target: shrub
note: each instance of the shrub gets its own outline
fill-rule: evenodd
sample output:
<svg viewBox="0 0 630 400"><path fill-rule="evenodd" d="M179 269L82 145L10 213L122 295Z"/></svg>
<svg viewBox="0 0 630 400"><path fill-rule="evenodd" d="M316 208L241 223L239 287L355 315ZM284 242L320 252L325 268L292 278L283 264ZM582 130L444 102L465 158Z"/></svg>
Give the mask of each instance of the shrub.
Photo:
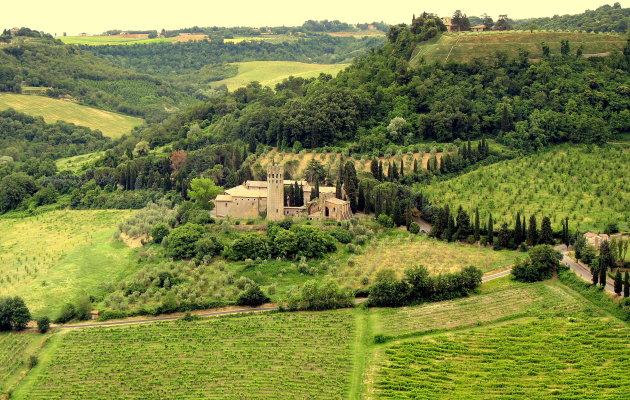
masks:
<svg viewBox="0 0 630 400"><path fill-rule="evenodd" d="M336 281L330 280L321 281L313 280L307 281L297 293L290 297L288 304L288 308L292 310L308 310L315 311L348 307L353 305L352 292L342 289Z"/></svg>
<svg viewBox="0 0 630 400"><path fill-rule="evenodd" d="M38 363L38 357L35 355L30 355L28 359L28 368L31 369L35 367Z"/></svg>
<svg viewBox="0 0 630 400"><path fill-rule="evenodd" d="M47 332L49 330L50 326L50 319L46 316L37 319L37 323L38 331L43 334Z"/></svg>
<svg viewBox="0 0 630 400"><path fill-rule="evenodd" d="M181 259L190 258L195 255L195 244L203 235L205 231L203 227L197 224L191 224L193 223L181 226L172 230L168 237L168 243L167 254L175 259Z"/></svg>
<svg viewBox="0 0 630 400"><path fill-rule="evenodd" d="M257 234L247 234L239 237L229 246L227 253L228 258L234 260L244 260L250 258L254 259L255 258L267 259L270 255L270 247L268 238L265 236Z"/></svg>
<svg viewBox="0 0 630 400"><path fill-rule="evenodd" d="M58 323L65 323L75 318L76 312L75 306L71 303L67 303L62 306L59 316L56 318L55 322Z"/></svg>
<svg viewBox="0 0 630 400"><path fill-rule="evenodd" d="M562 254L549 245L537 245L530 250L528 258L524 261L516 263L512 270L512 275L518 280L528 282L532 282L539 281L551 278L554 271L557 271L560 265L559 261L562 259Z"/></svg>
<svg viewBox="0 0 630 400"><path fill-rule="evenodd" d="M385 228L392 228L394 227L394 223L392 218L386 214L380 214L377 218L377 222L382 226Z"/></svg>
<svg viewBox="0 0 630 400"><path fill-rule="evenodd" d="M257 284L253 284L248 287L239 297L237 300L237 304L243 306L251 306L256 307L266 303L271 300L265 295L261 289Z"/></svg>
<svg viewBox="0 0 630 400"><path fill-rule="evenodd" d="M382 270L377 274L376 281L370 288L369 303L371 306L390 307L396 307L404 305L407 301L409 294L409 286L404 282L397 280L394 275L393 271L389 270Z"/></svg>
<svg viewBox="0 0 630 400"><path fill-rule="evenodd" d="M168 236L170 231L168 225L165 223L161 222L161 223L156 224L151 230L150 234L152 238L154 243L160 244L164 238Z"/></svg>
<svg viewBox="0 0 630 400"><path fill-rule="evenodd" d="M201 260L206 256L213 257L221 254L223 250L223 244L219 241L217 237L212 235L206 235L197 241L195 245L196 252L197 258Z"/></svg>
<svg viewBox="0 0 630 400"><path fill-rule="evenodd" d="M17 330L21 330L25 328L30 320L31 317L30 312L26 306L22 298L17 296L13 297L4 297L0 298L0 331Z"/></svg>
<svg viewBox="0 0 630 400"><path fill-rule="evenodd" d="M350 231L346 229L342 228L336 228L329 231L329 233L339 242L343 244L347 244L351 242L354 238L354 234Z"/></svg>
<svg viewBox="0 0 630 400"><path fill-rule="evenodd" d="M419 224L415 222L411 222L411 223L409 226L409 232L413 234L418 234L420 230L420 228Z"/></svg>

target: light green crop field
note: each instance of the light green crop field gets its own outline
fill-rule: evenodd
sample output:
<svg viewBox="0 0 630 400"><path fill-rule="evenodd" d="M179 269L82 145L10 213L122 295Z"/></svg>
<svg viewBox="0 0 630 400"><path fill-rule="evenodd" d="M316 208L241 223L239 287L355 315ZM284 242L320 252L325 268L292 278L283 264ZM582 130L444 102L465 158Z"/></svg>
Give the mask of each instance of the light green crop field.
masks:
<svg viewBox="0 0 630 400"><path fill-rule="evenodd" d="M412 266L423 265L433 274L456 272L467 266L475 266L486 272L512 265L519 257L524 258L526 254L521 252L504 250L498 251L482 247L460 243L449 243L426 237L426 235L410 235L404 230L393 235L380 237L373 240L364 248L362 253L351 257L350 262L339 271L342 281L352 287L361 287L361 281L366 279L371 283L377 272L383 269L393 269L399 277L403 276L404 270Z"/></svg>
<svg viewBox="0 0 630 400"><path fill-rule="evenodd" d="M21 296L33 314L54 317L63 303L74 300L82 291L89 293L98 293L102 284L114 281L130 272L132 249L112 238L118 223L131 215L133 211L107 210L59 210L21 219L0 219L0 296Z"/></svg>
<svg viewBox="0 0 630 400"><path fill-rule="evenodd" d="M49 336L26 333L22 334L6 333L0 333L0 395L10 391L23 372L27 367L27 360L29 356L38 352L40 347Z"/></svg>
<svg viewBox="0 0 630 400"><path fill-rule="evenodd" d="M540 58L543 54L539 43L544 42L549 44L552 55L560 53L560 40L568 39L573 54L581 44L585 56L599 55L623 49L626 40L623 35L586 33L561 32L525 31L509 31L507 32L482 32L446 33L418 45L412 55L412 62L416 63L423 59L427 62L442 61L456 61L465 62L474 58L494 55L498 51L505 52L512 56L517 55L520 48L529 51L531 58Z"/></svg>
<svg viewBox="0 0 630 400"><path fill-rule="evenodd" d="M69 157L56 160L56 165L59 171L66 171L77 172L85 165L97 159L102 156L105 152L100 151L98 152L88 153L86 154Z"/></svg>
<svg viewBox="0 0 630 400"><path fill-rule="evenodd" d="M598 147L576 146L560 146L536 154L490 165L446 181L434 182L424 191L432 201L438 205L449 204L452 210L460 205L470 211L479 206L482 222L487 222L487 214L491 211L496 224L495 232L503 221L512 224L517 212L525 212L528 219L531 214L536 214L539 226L543 216L550 216L554 229L559 229L562 218L569 217L570 229L602 231L608 222L617 222L622 231L630 226L630 175L628 171L630 156L628 149L614 146Z"/></svg>
<svg viewBox="0 0 630 400"><path fill-rule="evenodd" d="M165 42L172 42L172 38L155 38L151 39L145 38L134 38L114 36L67 36L65 37L56 37L66 44L99 45L117 45L138 44L140 43L145 44Z"/></svg>
<svg viewBox="0 0 630 400"><path fill-rule="evenodd" d="M47 123L52 123L61 120L79 125L88 127L95 130L100 130L105 136L116 138L128 133L135 127L143 124L145 122L140 118L128 116L81 105L72 102L35 95L27 95L0 93L0 109L12 108L16 110L30 115L43 117Z"/></svg>
<svg viewBox="0 0 630 400"><path fill-rule="evenodd" d="M172 322L145 324L120 328L92 328L76 330L55 336L40 363L11 398L16 399L146 399L342 399L347 391L352 364L351 349L355 326L352 312L345 311L330 311L317 313L285 313L213 318L196 322Z"/></svg>
<svg viewBox="0 0 630 400"><path fill-rule="evenodd" d="M392 310L378 310L375 316L375 332L390 335L386 345L376 345L372 358L373 367L369 369L365 381L366 399L451 399L455 398L482 399L526 398L615 399L623 398L630 388L630 378L623 372L630 356L628 346L630 327L625 323L594 307L585 299L557 281L529 284L513 283L504 278L489 285L493 287L478 296L465 299Z"/></svg>
<svg viewBox="0 0 630 400"><path fill-rule="evenodd" d="M223 80L212 82L212 86L216 87L225 84L229 90L234 90L240 87L245 86L252 81L258 81L264 86L274 87L278 83L290 76L306 78L316 77L321 73L325 73L335 75L347 66L346 64L312 64L288 61L254 61L236 63L239 69L236 76Z"/></svg>

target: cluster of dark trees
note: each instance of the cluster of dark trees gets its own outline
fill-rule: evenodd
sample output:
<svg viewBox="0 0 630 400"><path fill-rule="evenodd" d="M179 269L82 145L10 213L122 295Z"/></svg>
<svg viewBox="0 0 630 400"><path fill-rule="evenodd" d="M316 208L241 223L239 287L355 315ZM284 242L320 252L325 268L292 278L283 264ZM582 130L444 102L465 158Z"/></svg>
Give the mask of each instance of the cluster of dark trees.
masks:
<svg viewBox="0 0 630 400"><path fill-rule="evenodd" d="M9 109L0 112L0 157L5 156L11 157L12 161L24 161L31 157L36 157L41 159L50 158L56 159L64 157L68 157L91 152L103 150L111 144L111 139L103 136L101 132L92 130L88 128L61 121L51 124L47 124L42 117L34 117Z"/></svg>
<svg viewBox="0 0 630 400"><path fill-rule="evenodd" d="M436 275L430 275L427 269L421 265L406 270L404 278L400 280L396 278L393 270L383 270L378 272L375 283L369 287L369 304L373 306L380 306L395 307L431 301L438 301L464 297L475 290L481 284L483 272L477 268L472 266L466 267L459 272Z"/></svg>
<svg viewBox="0 0 630 400"><path fill-rule="evenodd" d="M612 5L605 5L593 10L586 10L583 14L569 15L555 15L552 17L534 18L518 20L514 22L514 29L527 30L533 26L537 29L546 30L580 31L587 32L610 32L627 33L629 26L630 12L630 8L622 8L620 4L617 2Z"/></svg>
<svg viewBox="0 0 630 400"><path fill-rule="evenodd" d="M21 330L26 327L31 318L31 315L29 310L21 297L16 296L14 297L4 297L0 298L0 331Z"/></svg>
<svg viewBox="0 0 630 400"><path fill-rule="evenodd" d="M355 38L351 37L335 37L327 35L314 35L295 40L277 43L268 41L244 41L236 43L219 40L207 40L170 43L139 44L123 46L81 46L81 48L124 68L128 68L141 72L162 75L174 75L190 73L210 64L218 64L247 61L290 61L330 63L348 62L351 58L383 43L382 37Z"/></svg>
<svg viewBox="0 0 630 400"><path fill-rule="evenodd" d="M432 228L428 235L447 241L467 241L472 244L479 241L483 244L493 245L495 249L515 249L520 248L525 249L542 244L552 245L556 243L555 239L557 235L565 244L569 244L571 239L568 224L568 219L563 220L561 231L557 234L553 231L549 217L543 217L540 230L537 226L537 220L535 215L531 215L527 223L524 215L516 214L514 228L509 227L507 223L503 223L499 229L495 231L495 223L491 214L489 214L487 223L480 222L479 213L476 209L473 218L460 206L455 213L451 212L450 208L447 204L443 208L425 205L424 217L433 223Z"/></svg>
<svg viewBox="0 0 630 400"><path fill-rule="evenodd" d="M0 43L11 43L12 38L19 37L25 37L38 38L43 39L47 41L55 41L52 35L25 27L23 27L14 32L9 29L4 29L0 37Z"/></svg>
<svg viewBox="0 0 630 400"><path fill-rule="evenodd" d="M299 207L304 205L304 191L303 186L296 181L295 184L285 185L285 189L284 193L285 197L284 202L285 206L294 207Z"/></svg>
<svg viewBox="0 0 630 400"><path fill-rule="evenodd" d="M530 250L526 259L522 261L517 262L512 269L512 274L515 279L526 282L534 282L549 279L559 270L561 266L562 254L549 245L545 244L541 244L534 247Z"/></svg>

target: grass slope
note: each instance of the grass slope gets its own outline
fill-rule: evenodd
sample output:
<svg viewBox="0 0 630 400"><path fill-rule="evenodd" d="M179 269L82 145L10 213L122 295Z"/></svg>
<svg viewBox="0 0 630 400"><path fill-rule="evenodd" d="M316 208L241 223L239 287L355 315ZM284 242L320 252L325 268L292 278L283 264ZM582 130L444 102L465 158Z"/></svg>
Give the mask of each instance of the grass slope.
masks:
<svg viewBox="0 0 630 400"><path fill-rule="evenodd" d="M459 243L449 243L429 238L425 235L410 235L405 231L400 231L393 235L373 240L364 250L361 254L352 257L349 265L340 271L344 283L349 284L353 287L361 287L361 281L366 279L371 282L379 270L386 269L393 269L402 278L405 269L417 265L423 265L433 274L456 272L469 265L475 266L486 272L513 264L518 257L524 258L524 253L512 251L495 251L489 248L485 248Z"/></svg>
<svg viewBox="0 0 630 400"><path fill-rule="evenodd" d="M119 137L129 132L135 127L141 125L144 121L138 118L101 110L77 104L69 101L59 100L41 96L0 93L0 109L12 108L18 111L26 113L34 116L40 116L44 118L46 122L51 123L61 120L88 127L95 130L100 130L104 136L115 138Z"/></svg>
<svg viewBox="0 0 630 400"><path fill-rule="evenodd" d="M124 274L129 269L132 250L122 243L114 241L112 237L118 223L130 215L132 211L117 211L104 210L92 211L65 210L51 212L22 219L0 219L0 296L17 295L22 296L33 314L55 316L61 304L72 300L84 290L90 293L98 292L101 285L114 280Z"/></svg>
<svg viewBox="0 0 630 400"><path fill-rule="evenodd" d="M105 398L130 399L206 399L229 398L266 399L342 399L347 390L352 365L351 350L355 323L349 311L333 311L317 313L286 313L214 318L197 322L174 322L146 324L121 328L95 328L76 330L56 336L48 354L12 398L17 399L101 399Z"/></svg>
<svg viewBox="0 0 630 400"><path fill-rule="evenodd" d="M426 194L437 204L449 204L454 211L459 204L469 211L479 206L482 222L487 221L487 215L491 210L495 222L513 222L516 213L537 214L539 226L541 217L546 215L551 218L555 229L559 229L561 218L569 217L571 229L588 230L602 230L608 222L616 221L622 230L627 229L630 223L630 176L627 172L630 164L630 151L617 147L561 146L529 156L497 163L446 181L434 182L426 188Z"/></svg>
<svg viewBox="0 0 630 400"><path fill-rule="evenodd" d="M492 56L498 51L505 52L512 56L517 55L520 48L528 50L531 58L540 58L542 55L540 43L545 41L549 44L552 54L560 54L560 40L568 39L573 53L579 46L583 46L583 52L585 56L602 54L622 49L625 43L624 35L562 32L548 32L510 31L508 32L484 32L446 33L428 41L418 44L412 55L412 63L418 63L423 57L426 62L443 61L467 61L477 57Z"/></svg>
<svg viewBox="0 0 630 400"><path fill-rule="evenodd" d="M56 160L56 165L59 171L69 171L75 173L81 170L82 167L87 164L100 158L104 153L103 151L99 151L70 157L63 158Z"/></svg>
<svg viewBox="0 0 630 400"><path fill-rule="evenodd" d="M290 76L306 78L315 77L321 73L325 73L335 75L347 66L346 64L312 64L288 61L253 61L235 63L238 67L238 74L230 78L213 82L212 85L216 87L225 84L229 90L234 90L240 87L245 86L252 81L258 81L264 86L276 87L274 86Z"/></svg>

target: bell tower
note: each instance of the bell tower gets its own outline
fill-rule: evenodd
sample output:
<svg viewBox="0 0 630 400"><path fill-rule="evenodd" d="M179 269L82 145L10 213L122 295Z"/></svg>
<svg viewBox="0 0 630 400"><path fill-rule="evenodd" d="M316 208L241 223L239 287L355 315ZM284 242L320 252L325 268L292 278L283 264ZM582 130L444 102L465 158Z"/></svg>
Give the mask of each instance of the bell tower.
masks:
<svg viewBox="0 0 630 400"><path fill-rule="evenodd" d="M269 165L267 172L267 220L276 221L280 221L284 219L284 176L283 165Z"/></svg>

